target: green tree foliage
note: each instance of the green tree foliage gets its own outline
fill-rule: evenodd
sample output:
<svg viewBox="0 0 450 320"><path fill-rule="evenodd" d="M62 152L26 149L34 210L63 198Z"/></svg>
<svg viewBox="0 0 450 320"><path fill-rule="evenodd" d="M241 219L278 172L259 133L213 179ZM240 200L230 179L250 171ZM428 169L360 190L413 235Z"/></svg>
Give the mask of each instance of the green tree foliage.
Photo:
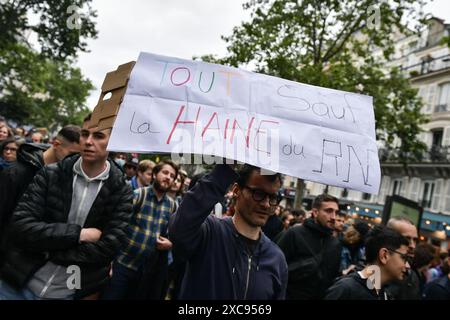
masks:
<svg viewBox="0 0 450 320"><path fill-rule="evenodd" d="M93 87L91 82L82 76L81 71L77 68L72 67L78 52L87 50L86 39L96 37L97 33L93 19L97 14L90 9L90 0L65 0L61 1L51 0L42 1L24 0L17 1L11 0L5 0L0 7L0 80L0 114L20 123L30 123L37 126L45 126L51 128L69 123L81 123L83 117L89 111L85 104L89 92ZM36 39L32 44L30 39Z"/></svg>
<svg viewBox="0 0 450 320"><path fill-rule="evenodd" d="M68 58L75 57L78 51L87 51L87 45L84 39L96 37L97 33L94 22L91 19L96 17L96 12L92 11L90 4L91 0L3 0L0 9L0 30L2 30L0 37L0 49L6 49L12 44L16 43L29 44L28 40L31 34L36 35L40 46L39 52L49 58L63 60ZM36 20L40 21L31 24L30 20ZM75 22L79 24L79 28L74 26ZM73 8L79 8L76 12ZM29 19L33 17L37 19Z"/></svg>
<svg viewBox="0 0 450 320"><path fill-rule="evenodd" d="M93 87L90 81L84 78L78 68L73 68L63 61L44 59L37 53L17 43L12 50L6 53L1 52L2 61L0 67L2 94L0 101L0 113L10 119L25 123L30 123L36 126L43 126L52 129L70 123L80 124L89 110L84 104L89 92Z"/></svg>

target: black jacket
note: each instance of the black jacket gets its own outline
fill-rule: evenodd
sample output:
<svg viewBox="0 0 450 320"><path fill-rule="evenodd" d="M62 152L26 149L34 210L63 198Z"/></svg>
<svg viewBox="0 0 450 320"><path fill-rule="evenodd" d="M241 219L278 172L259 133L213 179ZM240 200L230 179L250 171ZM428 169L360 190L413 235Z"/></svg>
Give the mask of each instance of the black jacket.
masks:
<svg viewBox="0 0 450 320"><path fill-rule="evenodd" d="M10 246L6 253L5 261L2 271L2 279L14 286L19 288L24 286L33 274L48 261L64 266L77 265L81 268L81 289L76 292L76 299L98 291L107 282L110 264L124 240L126 235L125 230L132 212L132 193L129 185L125 182L122 172L112 164L109 176L102 187L90 210L83 228L96 228L102 231L101 239L94 243L79 243L79 238L82 227L76 224L68 224L67 220L71 205L73 178L72 168L79 156L75 155L60 162L45 167L39 171L18 204L11 220L10 229Z"/></svg>
<svg viewBox="0 0 450 320"><path fill-rule="evenodd" d="M341 245L339 241L332 236L332 230L320 226L311 219L307 219L302 226L294 226L285 231L277 242L284 254L288 263L289 277L287 291L287 299L322 299L327 288L332 284L334 280L339 274L339 270L341 254Z"/></svg>
<svg viewBox="0 0 450 320"><path fill-rule="evenodd" d="M12 166L2 171L0 175L0 237L4 236L5 229L19 200L34 177L38 170L44 166L43 153L49 146L44 144L29 144L28 143L20 145L17 156L17 162Z"/></svg>
<svg viewBox="0 0 450 320"><path fill-rule="evenodd" d="M269 300L284 299L287 281L287 265L281 250L269 239L262 233L253 255L249 256L231 218L219 219L209 213L215 204L222 199L228 188L237 178L236 173L227 165L217 165L211 173L200 180L192 190L188 191L176 213L171 216L169 227L169 236L173 244L174 255L187 261L186 269L180 292L179 299L230 300Z"/></svg>
<svg viewBox="0 0 450 320"><path fill-rule="evenodd" d="M426 285L424 290L423 297L424 300L450 300L450 280L447 274L433 281Z"/></svg>
<svg viewBox="0 0 450 320"><path fill-rule="evenodd" d="M382 289L378 292L374 289L370 289L367 283L367 279L363 279L357 272L353 272L348 275L340 278L335 284L328 289L324 300L391 300L387 293Z"/></svg>
<svg viewBox="0 0 450 320"><path fill-rule="evenodd" d="M422 280L420 276L418 271L414 269L410 269L405 277L402 281L395 281L388 285L386 289L390 296L391 296L396 300L421 300L421 287L424 286L420 283L426 279Z"/></svg>
<svg viewBox="0 0 450 320"><path fill-rule="evenodd" d="M266 223L262 228L262 230L266 236L270 239L275 242L276 237L284 230L284 227L282 222L278 216L274 215L273 215L268 218L268 219Z"/></svg>

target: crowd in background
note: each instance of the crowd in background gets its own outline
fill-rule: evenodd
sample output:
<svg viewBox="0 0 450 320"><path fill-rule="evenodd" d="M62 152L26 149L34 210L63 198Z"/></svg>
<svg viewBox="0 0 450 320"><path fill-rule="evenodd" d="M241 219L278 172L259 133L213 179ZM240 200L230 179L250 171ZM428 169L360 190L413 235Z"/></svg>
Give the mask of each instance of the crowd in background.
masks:
<svg viewBox="0 0 450 320"><path fill-rule="evenodd" d="M0 228L1 248L0 296L23 298L162 299L442 299L450 299L449 268L448 253L426 242L419 242L416 227L405 217L391 219L386 226L369 226L366 222L353 219L344 211L339 209L339 200L329 195L319 195L309 210L281 207L279 194L282 178L278 173L273 179L261 176L257 168L247 165L242 169L218 166L211 171L192 176L170 160L153 161L133 153L105 152L110 132L100 134L85 124L66 126L52 136L45 128L26 130L20 127L10 128L5 118L0 118L0 206L2 211ZM82 283L91 289L79 295L62 287L68 278L53 269L79 262L91 277ZM366 287L367 280L373 275L370 268L375 265L380 268L382 287ZM33 272L22 270L37 254L43 255ZM21 282L15 280L20 277L7 271L10 266L26 274ZM10 254L20 252L25 260L10 260ZM67 217L55 212L60 208L66 209ZM68 199L60 203L54 197ZM263 288L269 280L271 289ZM104 201L101 210L98 198ZM70 236L75 239L63 244ZM60 283L52 284L59 277Z"/></svg>

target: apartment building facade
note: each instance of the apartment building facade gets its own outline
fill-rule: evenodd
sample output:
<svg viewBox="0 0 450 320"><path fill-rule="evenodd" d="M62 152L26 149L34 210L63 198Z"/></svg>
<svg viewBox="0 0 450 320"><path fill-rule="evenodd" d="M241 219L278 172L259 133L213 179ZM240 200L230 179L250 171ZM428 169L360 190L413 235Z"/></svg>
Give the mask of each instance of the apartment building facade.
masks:
<svg viewBox="0 0 450 320"><path fill-rule="evenodd" d="M417 202L424 208L421 229L421 237L440 244L445 249L448 245L447 241L450 235L450 48L446 45L440 44L442 39L450 35L450 25L437 18L431 18L427 29L419 36L415 35L406 37L399 34L395 36L396 49L393 58L387 65L399 67L409 79L413 87L418 89L418 94L423 100L424 104L422 112L428 116L430 121L423 126L424 131L419 137L427 146L427 150L422 156L421 160L406 166L392 160L395 155L395 150L380 148L379 152L382 174L380 190L378 195L373 195L337 187L327 186L318 183L306 182L305 197L317 195L325 191L353 205L348 206L349 212L356 218L366 220L370 223L381 223L381 217L386 197L392 195L399 195ZM295 195L295 180L289 177L285 179L284 192L287 199L285 203L289 205ZM374 52L375 57L382 52Z"/></svg>

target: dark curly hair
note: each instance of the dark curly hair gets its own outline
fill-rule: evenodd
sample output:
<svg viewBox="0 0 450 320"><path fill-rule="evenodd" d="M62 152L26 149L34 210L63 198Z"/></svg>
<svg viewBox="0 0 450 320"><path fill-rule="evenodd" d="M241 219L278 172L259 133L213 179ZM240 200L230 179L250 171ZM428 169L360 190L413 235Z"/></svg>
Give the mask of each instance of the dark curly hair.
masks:
<svg viewBox="0 0 450 320"><path fill-rule="evenodd" d="M389 250L396 250L403 245L408 247L409 241L398 232L392 229L388 228L384 226L375 226L368 234L365 242L366 258L367 263L376 263L380 249L385 248Z"/></svg>

